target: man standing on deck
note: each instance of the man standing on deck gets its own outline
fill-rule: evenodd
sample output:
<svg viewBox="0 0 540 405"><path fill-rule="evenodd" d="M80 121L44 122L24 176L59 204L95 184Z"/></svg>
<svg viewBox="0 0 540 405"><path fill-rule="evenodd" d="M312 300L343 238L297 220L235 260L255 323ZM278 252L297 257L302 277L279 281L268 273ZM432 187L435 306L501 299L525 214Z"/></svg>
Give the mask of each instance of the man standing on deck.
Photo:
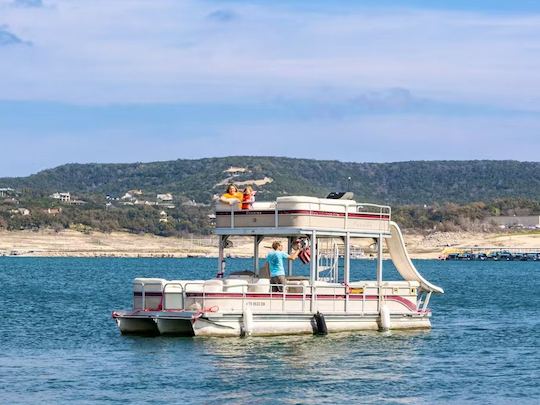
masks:
<svg viewBox="0 0 540 405"><path fill-rule="evenodd" d="M274 241L272 245L272 250L267 256L267 262L269 267L270 277L270 284L280 284L272 287L273 292L279 291L280 292L284 290L282 286L286 284L285 273L283 262L283 259L294 260L298 257L299 251L300 250L296 250L291 254L283 252L283 247L280 241Z"/></svg>

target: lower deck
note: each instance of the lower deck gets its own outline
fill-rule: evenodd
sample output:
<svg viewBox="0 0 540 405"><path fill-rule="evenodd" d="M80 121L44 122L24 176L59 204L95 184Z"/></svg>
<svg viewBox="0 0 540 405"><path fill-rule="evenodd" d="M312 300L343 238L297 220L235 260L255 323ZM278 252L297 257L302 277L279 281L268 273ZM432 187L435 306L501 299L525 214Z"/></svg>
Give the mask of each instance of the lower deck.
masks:
<svg viewBox="0 0 540 405"><path fill-rule="evenodd" d="M391 329L417 329L430 327L430 312L427 308L426 296L420 295L418 282L398 281L387 281L380 285L373 281L360 281L347 285L319 281L312 285L306 280L290 280L286 286L269 284L269 279L247 280L241 278L203 280L185 280L137 279L134 285L134 310L113 312L113 316L122 333L129 334L206 336L225 336L299 334L320 332L316 320L322 317L326 332ZM388 314L383 320L382 312Z"/></svg>

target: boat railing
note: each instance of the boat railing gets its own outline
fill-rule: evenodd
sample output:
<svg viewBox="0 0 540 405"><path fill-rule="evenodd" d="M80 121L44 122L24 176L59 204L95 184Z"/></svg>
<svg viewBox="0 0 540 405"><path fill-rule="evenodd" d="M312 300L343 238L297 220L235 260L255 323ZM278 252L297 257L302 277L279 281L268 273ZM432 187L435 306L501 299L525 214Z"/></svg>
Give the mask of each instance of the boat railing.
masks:
<svg viewBox="0 0 540 405"><path fill-rule="evenodd" d="M381 220L391 220L391 206L367 203L344 204L342 200L333 200L329 199L324 201L323 205L328 206L338 206L344 208L344 212L336 211L335 214L341 214L344 219L343 226L344 230L348 228L350 218L355 214L362 214L371 215L377 217ZM253 204L260 204L259 206L255 205L251 208L247 209L243 209L236 204L216 206L216 212L230 212L230 224L228 228L236 229L235 220L235 215L244 214L247 212L273 212L273 226L278 229L279 223L280 207L278 202L261 202ZM379 232L386 232L385 225L381 222L379 225Z"/></svg>
<svg viewBox="0 0 540 405"><path fill-rule="evenodd" d="M134 286L140 286L141 290L140 292L141 294L141 307L142 309L146 309L146 296L147 294L146 287L157 287L159 286L163 291L163 283L159 282L149 282L137 281L133 281L132 284Z"/></svg>
<svg viewBox="0 0 540 405"><path fill-rule="evenodd" d="M373 214L379 217L379 219L386 218L390 221L391 219L391 207L389 206L367 203L356 203L356 213L369 214ZM380 220L378 228L381 233L386 231L386 225ZM347 219L350 213L346 212L346 217Z"/></svg>
<svg viewBox="0 0 540 405"><path fill-rule="evenodd" d="M360 311L362 315L366 314L367 300L379 296L382 302L397 294L396 287L389 285L382 285L377 293L367 291L374 286L367 283L350 287L343 285L324 285L320 286L297 284L267 284L269 291L263 292L253 290L262 286L258 284L250 284L231 286L236 291L220 291L217 298L215 289L204 285L204 282L183 283L177 282L164 283L162 302L163 311L189 310L186 305L189 293L189 298L201 299L200 304L201 309L212 307L216 299L223 300L236 300L241 299L241 304L236 311L241 312L247 307L254 307L254 300L267 300L264 307L270 312L286 312L290 309L292 300L301 300L301 313L312 313L317 311L319 298L323 296L327 304L330 299L332 303L332 312L349 312L351 296L356 297L361 296L361 307ZM432 294L428 292L419 296L417 302L417 312L426 312ZM167 291L167 287L176 287ZM360 308L356 307L355 312Z"/></svg>

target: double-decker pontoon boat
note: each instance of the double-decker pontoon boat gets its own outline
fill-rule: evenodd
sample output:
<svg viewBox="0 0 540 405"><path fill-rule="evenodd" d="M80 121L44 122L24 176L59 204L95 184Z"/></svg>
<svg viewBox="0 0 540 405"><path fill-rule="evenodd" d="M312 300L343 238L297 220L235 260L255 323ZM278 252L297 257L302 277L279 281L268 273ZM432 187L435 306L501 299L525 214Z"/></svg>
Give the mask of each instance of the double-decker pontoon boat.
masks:
<svg viewBox="0 0 540 405"><path fill-rule="evenodd" d="M219 254L216 278L208 280L168 280L157 278L136 278L133 283L133 310L112 312L122 334L150 334L204 336L230 336L320 333L343 331L429 328L431 312L428 307L432 293L443 293L442 289L425 280L418 272L409 257L398 225L391 221L391 209L387 206L357 203L353 200L294 196L276 198L274 202L255 202L250 210L241 210L236 204L231 206L218 204L216 208L216 233L219 239ZM293 263L289 261L285 286L272 286L264 266L260 266L259 248L262 240L286 238L289 252L300 238L310 250L309 277L295 274ZM373 238L377 245L376 280L350 280L351 241L355 238ZM225 251L232 236L252 237L253 241L253 270L224 274ZM404 280L396 281L383 281L383 240L396 268Z"/></svg>

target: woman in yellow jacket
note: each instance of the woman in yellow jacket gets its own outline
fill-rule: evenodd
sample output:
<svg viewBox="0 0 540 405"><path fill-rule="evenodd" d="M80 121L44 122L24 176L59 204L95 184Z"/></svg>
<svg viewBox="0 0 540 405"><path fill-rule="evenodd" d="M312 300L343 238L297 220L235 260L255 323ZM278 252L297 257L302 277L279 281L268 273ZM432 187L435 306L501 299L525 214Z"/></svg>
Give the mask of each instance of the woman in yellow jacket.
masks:
<svg viewBox="0 0 540 405"><path fill-rule="evenodd" d="M220 198L220 201L225 204L233 205L234 204L238 204L242 202L243 194L243 193L238 191L237 187L233 184L229 184L226 191Z"/></svg>

